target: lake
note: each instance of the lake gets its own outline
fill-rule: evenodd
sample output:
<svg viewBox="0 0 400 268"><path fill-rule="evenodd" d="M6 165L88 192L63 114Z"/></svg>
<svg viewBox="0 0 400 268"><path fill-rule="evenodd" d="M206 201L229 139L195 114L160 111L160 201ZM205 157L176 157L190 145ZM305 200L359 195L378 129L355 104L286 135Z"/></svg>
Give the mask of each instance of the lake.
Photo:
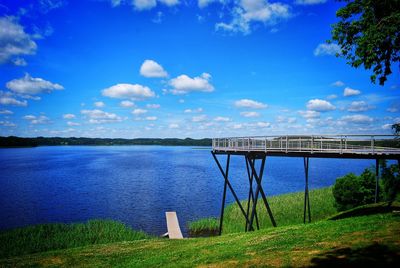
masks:
<svg viewBox="0 0 400 268"><path fill-rule="evenodd" d="M150 146L56 146L49 147L0 149L0 229L5 229L33 224L56 222L79 222L95 218L119 220L134 228L156 235L166 233L165 211L176 211L182 228L186 233L185 223L204 217L218 216L220 211L223 187L223 179L213 159L209 149L185 147ZM304 171L302 158L267 157L263 186L267 195L273 195L304 190ZM351 172L359 174L366 168L374 165L375 161L371 160L325 159L310 159L309 180L310 189L333 185L336 178ZM248 181L243 156L232 156L231 160L230 179L240 199L247 198ZM227 202L233 202L232 196L228 193Z"/></svg>

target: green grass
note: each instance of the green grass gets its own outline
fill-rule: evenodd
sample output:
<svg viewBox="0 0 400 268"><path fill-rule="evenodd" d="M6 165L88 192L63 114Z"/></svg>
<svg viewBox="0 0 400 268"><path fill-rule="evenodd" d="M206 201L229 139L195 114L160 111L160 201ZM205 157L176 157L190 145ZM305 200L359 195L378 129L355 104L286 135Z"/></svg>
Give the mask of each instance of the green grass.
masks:
<svg viewBox="0 0 400 268"><path fill-rule="evenodd" d="M85 223L63 224L49 224L37 225L14 229L0 232L0 258L58 249L62 249L90 245L122 241L130 241L149 238L149 236L143 232L135 231L123 224L119 222L108 220L91 220Z"/></svg>
<svg viewBox="0 0 400 268"><path fill-rule="evenodd" d="M254 232L230 234L218 237L185 239L181 240L153 239L137 241L112 243L59 250L8 258L0 259L0 267L43 267L48 266L71 267L203 267L239 267L292 266L296 267L313 266L328 266L359 267L363 265L367 267L396 267L400 262L400 217L394 213L372 215L356 217L333 221L321 221L309 224L299 224L285 227L269 228Z"/></svg>
<svg viewBox="0 0 400 268"><path fill-rule="evenodd" d="M298 192L281 195L267 197L268 202L270 205L273 215L278 226L285 226L302 223L303 222L304 198L304 192ZM332 194L332 187L327 188L323 188L310 191L309 195L310 197L311 217L313 222L325 219L337 213L337 210L334 206L334 198ZM244 231L245 221L244 217L236 203L226 206L223 224L223 234L226 234ZM210 219L203 219L190 223L188 227L190 231L201 232L202 227L205 233L208 229L218 228L218 219L208 218ZM258 217L261 229L272 227L272 225L264 204L260 198L257 204L257 209ZM245 209L247 208L247 201L243 201L242 204Z"/></svg>
<svg viewBox="0 0 400 268"><path fill-rule="evenodd" d="M193 222L189 222L188 227L189 231L189 235L190 237L209 236L218 235L219 229L219 220L216 218L204 218Z"/></svg>

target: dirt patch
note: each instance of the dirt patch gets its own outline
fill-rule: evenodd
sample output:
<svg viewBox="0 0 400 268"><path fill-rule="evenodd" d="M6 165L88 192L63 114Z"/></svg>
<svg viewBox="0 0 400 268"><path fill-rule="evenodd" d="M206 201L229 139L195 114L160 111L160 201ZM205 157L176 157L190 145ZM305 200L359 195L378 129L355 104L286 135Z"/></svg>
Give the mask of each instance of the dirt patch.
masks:
<svg viewBox="0 0 400 268"><path fill-rule="evenodd" d="M41 260L40 261L39 263L43 266L49 266L60 265L64 263L62 259L60 257L56 256L51 256L53 257L48 257Z"/></svg>

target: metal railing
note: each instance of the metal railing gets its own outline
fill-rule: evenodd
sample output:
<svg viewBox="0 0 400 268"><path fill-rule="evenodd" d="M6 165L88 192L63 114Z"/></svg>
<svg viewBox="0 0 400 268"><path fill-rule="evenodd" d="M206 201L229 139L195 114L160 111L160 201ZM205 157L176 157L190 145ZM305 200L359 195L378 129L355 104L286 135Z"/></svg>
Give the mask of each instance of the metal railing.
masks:
<svg viewBox="0 0 400 268"><path fill-rule="evenodd" d="M291 152L332 153L373 154L400 154L400 148L398 148L400 141L398 136L392 135L286 135L282 136L264 136L242 137L214 138L212 141L212 150L233 151L247 151L280 152Z"/></svg>

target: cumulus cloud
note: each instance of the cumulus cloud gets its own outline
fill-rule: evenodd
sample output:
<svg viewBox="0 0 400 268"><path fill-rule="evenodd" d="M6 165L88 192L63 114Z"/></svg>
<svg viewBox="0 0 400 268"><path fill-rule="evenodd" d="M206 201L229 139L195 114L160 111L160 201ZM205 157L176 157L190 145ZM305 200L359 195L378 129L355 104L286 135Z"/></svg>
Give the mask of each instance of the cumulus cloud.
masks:
<svg viewBox="0 0 400 268"><path fill-rule="evenodd" d="M124 120L125 119L121 117L116 114L112 113L110 113L97 109L93 109L95 110L81 110L81 114L82 114L87 118L89 119L89 123L95 124L104 123L111 123L120 122Z"/></svg>
<svg viewBox="0 0 400 268"><path fill-rule="evenodd" d="M299 5L312 5L325 3L328 1L326 0L296 0L295 3Z"/></svg>
<svg viewBox="0 0 400 268"><path fill-rule="evenodd" d="M240 99L242 100L235 101L235 107L240 108L260 109L268 108L267 107L267 105L263 103L254 100L248 99Z"/></svg>
<svg viewBox="0 0 400 268"><path fill-rule="evenodd" d="M218 116L214 118L214 121L219 122L229 122L231 119L228 117L227 117Z"/></svg>
<svg viewBox="0 0 400 268"><path fill-rule="evenodd" d="M203 112L203 108L199 107L201 108L193 109L186 109L185 108L184 113L199 113Z"/></svg>
<svg viewBox="0 0 400 268"><path fill-rule="evenodd" d="M361 124L365 124L373 122L373 118L370 117L365 115L358 114L356 115L350 115L344 116L340 119L343 121L348 123Z"/></svg>
<svg viewBox="0 0 400 268"><path fill-rule="evenodd" d="M28 121L30 121L30 123L34 125L39 124L47 124L51 123L50 119L46 116L42 115L38 116L32 115L27 115L22 118Z"/></svg>
<svg viewBox="0 0 400 268"><path fill-rule="evenodd" d="M155 116L149 116L145 118L147 121L156 121L157 119L157 117Z"/></svg>
<svg viewBox="0 0 400 268"><path fill-rule="evenodd" d="M121 101L120 104L120 106L125 108L134 107L135 105L133 102L125 100L126 101Z"/></svg>
<svg viewBox="0 0 400 268"><path fill-rule="evenodd" d="M160 104L147 104L146 107L150 109L157 109L161 107Z"/></svg>
<svg viewBox="0 0 400 268"><path fill-rule="evenodd" d="M0 104L5 105L20 106L24 106L24 107L28 105L27 101L26 100L22 101L16 99L12 97L6 96L1 96L0 94Z"/></svg>
<svg viewBox="0 0 400 268"><path fill-rule="evenodd" d="M67 124L69 126L78 126L81 124L79 123L68 121Z"/></svg>
<svg viewBox="0 0 400 268"><path fill-rule="evenodd" d="M157 6L157 2L159 2L169 7L177 5L180 3L179 0L157 0L159 1L153 0L133 0L132 3L135 9L140 11L143 10L149 10ZM119 6L120 2L117 1ZM113 1L115 0L111 0Z"/></svg>
<svg viewBox="0 0 400 268"><path fill-rule="evenodd" d="M138 99L136 100L148 98L155 97L155 93L149 88L148 87L137 84L117 84L115 85L105 89L102 91L102 95L107 97L114 98L121 98Z"/></svg>
<svg viewBox="0 0 400 268"><path fill-rule="evenodd" d="M193 116L192 118L192 122L202 122L206 120L207 120L207 116L205 115L200 115L198 116Z"/></svg>
<svg viewBox="0 0 400 268"><path fill-rule="evenodd" d="M94 106L100 108L105 106L105 103L101 101L97 101L99 102L94 102Z"/></svg>
<svg viewBox="0 0 400 268"><path fill-rule="evenodd" d="M329 102L325 100L317 99L313 99L307 102L307 109L313 111L320 112L324 112L334 110L337 108Z"/></svg>
<svg viewBox="0 0 400 268"><path fill-rule="evenodd" d="M385 110L392 113L398 112L400 110L396 107L390 107Z"/></svg>
<svg viewBox="0 0 400 268"><path fill-rule="evenodd" d="M225 1L223 0L198 0L198 4L199 8L204 8L208 6L210 4L214 2L218 2L222 3Z"/></svg>
<svg viewBox="0 0 400 268"><path fill-rule="evenodd" d="M211 75L207 73L204 73L199 76L192 78L186 75L181 75L177 77L170 80L169 83L173 88L171 91L174 95L185 94L192 92L198 91L199 92L210 92L214 91L214 87L210 83Z"/></svg>
<svg viewBox="0 0 400 268"><path fill-rule="evenodd" d="M329 44L323 43L317 46L314 51L314 56L333 55L339 54L341 53L341 49L339 45L333 43Z"/></svg>
<svg viewBox="0 0 400 268"><path fill-rule="evenodd" d="M139 109L135 109L131 112L133 113L131 114L138 115L144 114L148 112L147 110L138 108Z"/></svg>
<svg viewBox="0 0 400 268"><path fill-rule="evenodd" d="M63 114L63 118L66 119L74 119L76 116L73 114L69 114L71 113L67 114Z"/></svg>
<svg viewBox="0 0 400 268"><path fill-rule="evenodd" d="M328 100L335 99L339 96L336 96L338 95L333 94L329 95L326 97Z"/></svg>
<svg viewBox="0 0 400 268"><path fill-rule="evenodd" d="M341 87L345 85L344 82L343 82L339 80L337 81L336 81L330 85L337 87Z"/></svg>
<svg viewBox="0 0 400 268"><path fill-rule="evenodd" d="M254 23L261 23L265 25L274 25L278 22L284 19L291 17L290 8L289 6L285 4L280 2L270 3L265 0L242 0L240 1L234 1L233 4L234 5L231 10L231 14L232 20L228 23L222 22L215 24L215 29L224 31L233 32L240 32L244 34L248 34L251 33L251 25Z"/></svg>
<svg viewBox="0 0 400 268"><path fill-rule="evenodd" d="M17 125L12 122L5 120L7 121L0 121L0 126L9 127L16 127Z"/></svg>
<svg viewBox="0 0 400 268"><path fill-rule="evenodd" d="M168 74L160 64L152 60L145 60L141 66L140 70L140 74L145 77L154 78L159 78L166 77L169 75Z"/></svg>
<svg viewBox="0 0 400 268"><path fill-rule="evenodd" d="M343 96L347 97L348 96L353 96L361 94L361 91L356 89L353 89L349 87L347 87L344 89Z"/></svg>
<svg viewBox="0 0 400 268"><path fill-rule="evenodd" d="M27 63L25 59L21 58L16 58L12 60L12 63L17 66L27 66Z"/></svg>
<svg viewBox="0 0 400 268"><path fill-rule="evenodd" d="M170 123L168 127L171 129L178 129L179 127L179 125L175 123L171 123L171 125Z"/></svg>
<svg viewBox="0 0 400 268"><path fill-rule="evenodd" d="M0 110L0 114L10 115L14 113L13 112L9 110Z"/></svg>
<svg viewBox="0 0 400 268"><path fill-rule="evenodd" d="M4 63L15 57L22 55L31 55L36 53L37 47L36 43L33 41L31 36L25 32L23 28L14 17L0 17L0 63ZM18 62L22 64L22 59Z"/></svg>
<svg viewBox="0 0 400 268"><path fill-rule="evenodd" d="M244 111L246 112L241 112L240 114L241 116L251 118L258 117L261 115L257 112L251 111Z"/></svg>
<svg viewBox="0 0 400 268"><path fill-rule="evenodd" d="M308 119L315 118L319 118L320 116L320 112L315 111L311 110L306 110L308 111L298 111L299 114L304 118Z"/></svg>
<svg viewBox="0 0 400 268"><path fill-rule="evenodd" d="M374 107L369 105L364 101L354 101L348 106L347 110L350 112L360 112L367 111L374 108Z"/></svg>
<svg viewBox="0 0 400 268"><path fill-rule="evenodd" d="M49 93L55 90L63 90L64 88L62 85L48 81L45 80L41 78L35 78L31 77L27 72L24 77L17 79L12 80L6 83L6 87L12 91L19 94L23 94L32 95L44 93Z"/></svg>

